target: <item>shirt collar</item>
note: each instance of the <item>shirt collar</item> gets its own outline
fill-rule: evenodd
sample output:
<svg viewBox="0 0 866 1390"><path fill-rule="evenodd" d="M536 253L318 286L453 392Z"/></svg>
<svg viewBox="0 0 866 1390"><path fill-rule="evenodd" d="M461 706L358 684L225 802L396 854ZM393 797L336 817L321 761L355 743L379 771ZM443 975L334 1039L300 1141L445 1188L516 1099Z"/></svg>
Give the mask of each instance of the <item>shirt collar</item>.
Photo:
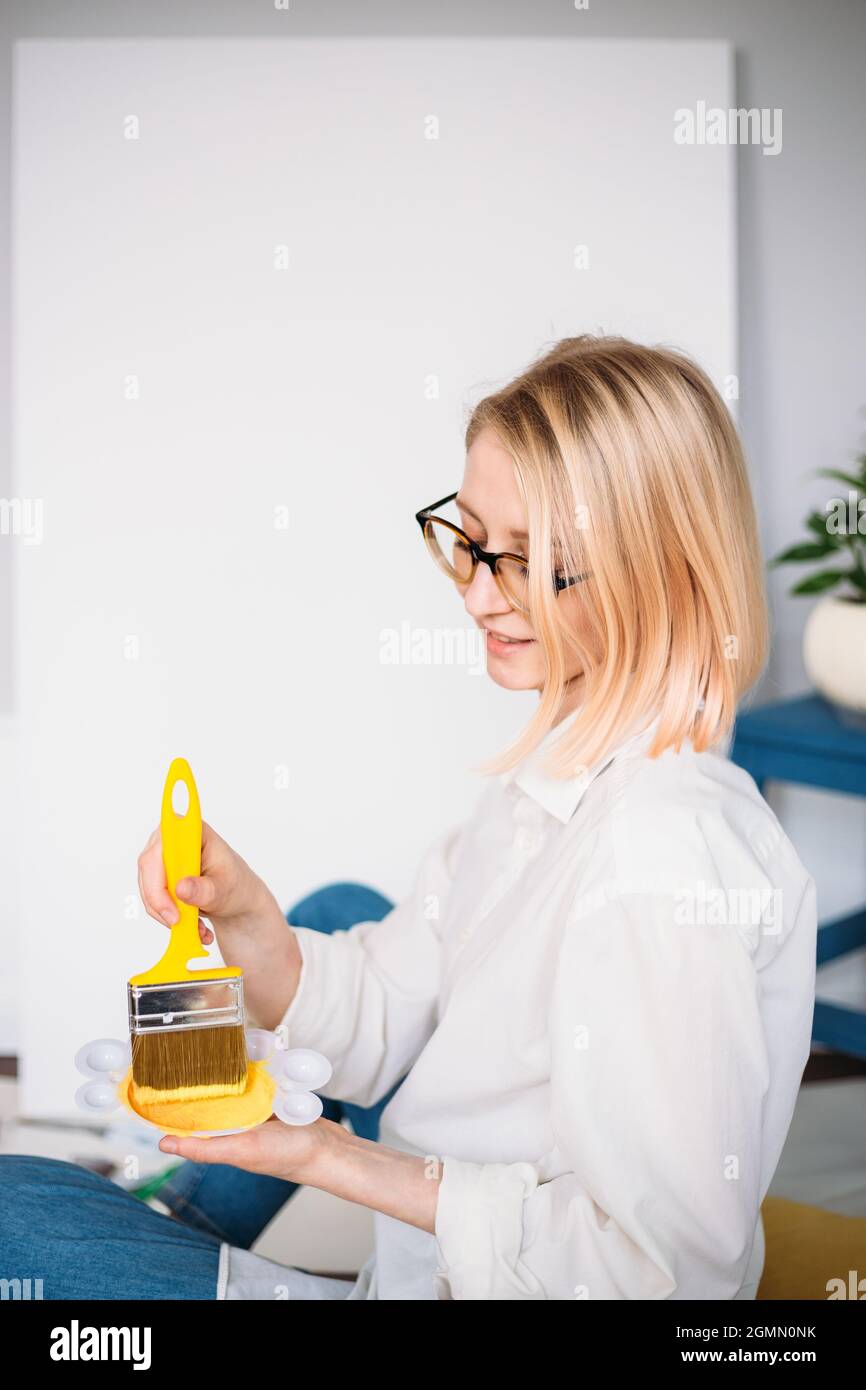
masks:
<svg viewBox="0 0 866 1390"><path fill-rule="evenodd" d="M657 715L648 725L644 715L642 728L640 719L634 721L626 735L615 747L580 774L566 778L555 778L545 771L543 765L550 755L552 747L574 721L579 711L575 710L546 734L542 742L515 766L500 775L500 781L506 786L513 784L536 802L547 812L565 824L571 819L588 787L613 761L640 754L651 742L661 717Z"/></svg>

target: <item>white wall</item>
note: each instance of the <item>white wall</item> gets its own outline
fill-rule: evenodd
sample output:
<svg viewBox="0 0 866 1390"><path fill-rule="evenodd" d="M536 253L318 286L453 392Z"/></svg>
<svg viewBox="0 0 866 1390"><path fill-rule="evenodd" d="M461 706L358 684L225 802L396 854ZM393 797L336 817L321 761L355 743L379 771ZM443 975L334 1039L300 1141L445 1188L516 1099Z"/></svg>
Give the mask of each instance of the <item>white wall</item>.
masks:
<svg viewBox="0 0 866 1390"><path fill-rule="evenodd" d="M125 979L160 953L161 928L126 913L135 896L135 855L156 817L168 759L184 753L198 776L205 816L262 872L283 902L332 877L361 877L396 895L406 891L423 845L470 806L477 786L468 769L512 734L529 709L463 669L380 664L383 628L465 626L461 607L426 559L412 512L459 483L464 409L553 338L594 327L687 346L720 382L736 369L732 150L683 149L672 141L674 107L731 103L731 54L723 44L312 41L300 43L23 43L16 62L16 493L44 499L44 543L17 547L18 807L24 1107L36 1115L70 1108L75 1045L91 1036L125 1033ZM574 270L574 246L588 245L591 271ZM289 270L274 269L274 245L289 245ZM123 140L127 115L139 116L140 139ZM439 140L424 139L429 114L441 121ZM274 529L275 508L287 505L288 529ZM139 378L140 398L123 394L130 373ZM289 789L275 789L275 770L289 768ZM439 399L425 397L429 375L439 378Z"/></svg>

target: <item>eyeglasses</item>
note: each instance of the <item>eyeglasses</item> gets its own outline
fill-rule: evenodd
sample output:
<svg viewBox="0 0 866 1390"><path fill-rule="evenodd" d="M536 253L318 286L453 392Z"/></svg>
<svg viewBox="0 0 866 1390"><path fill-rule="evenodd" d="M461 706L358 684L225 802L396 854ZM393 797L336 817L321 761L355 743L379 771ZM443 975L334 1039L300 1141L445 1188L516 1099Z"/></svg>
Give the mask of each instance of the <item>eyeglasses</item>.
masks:
<svg viewBox="0 0 866 1390"><path fill-rule="evenodd" d="M432 514L455 499L459 495L455 492L416 513L416 519L421 527L427 547L435 563L458 587L465 588L471 583L479 563L487 564L505 598L515 610L524 614L528 613L528 561L523 557L507 552L489 552L484 550L457 525ZM590 573L568 576L553 572L551 578L556 594L591 577Z"/></svg>

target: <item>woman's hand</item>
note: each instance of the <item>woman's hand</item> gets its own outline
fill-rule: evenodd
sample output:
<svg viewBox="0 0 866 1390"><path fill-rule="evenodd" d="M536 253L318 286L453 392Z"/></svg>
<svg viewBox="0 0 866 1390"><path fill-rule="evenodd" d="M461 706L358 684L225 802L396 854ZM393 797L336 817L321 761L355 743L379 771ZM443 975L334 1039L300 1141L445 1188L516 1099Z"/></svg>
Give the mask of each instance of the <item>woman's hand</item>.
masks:
<svg viewBox="0 0 866 1390"><path fill-rule="evenodd" d="M264 1123L239 1134L209 1138L166 1136L160 1141L160 1149L200 1163L224 1164L250 1171L308 1185L316 1185L316 1178L321 1177L331 1137L327 1130L339 1130L340 1126L323 1119L307 1126L288 1126L274 1117Z"/></svg>
<svg viewBox="0 0 866 1390"><path fill-rule="evenodd" d="M264 883L235 851L208 824L202 823L201 875L179 880L175 890L179 900L195 906L209 918L217 932L241 928L252 931L261 918L273 920L274 899ZM170 928L178 919L178 911L167 889L160 830L157 826L138 858L139 890L148 915ZM207 945L213 940L213 934L201 920L199 926L202 941Z"/></svg>
<svg viewBox="0 0 866 1390"><path fill-rule="evenodd" d="M199 918L199 935L206 946L216 938L225 964L241 967L244 975L245 1005L249 1019L265 1029L276 1028L294 997L303 961L297 941L272 893L246 863L208 824L202 823L201 875L178 880L175 891L179 900L197 907L209 920L214 930ZM167 887L160 828L154 830L138 859L139 891L148 914L167 928L175 923L180 915Z"/></svg>
<svg viewBox="0 0 866 1390"><path fill-rule="evenodd" d="M340 1125L322 1118L308 1126L288 1126L275 1118L241 1134L209 1138L165 1136L160 1142L160 1149L200 1163L224 1164L314 1187L385 1214L429 1232L434 1232L442 1165L435 1157L420 1158L355 1136Z"/></svg>

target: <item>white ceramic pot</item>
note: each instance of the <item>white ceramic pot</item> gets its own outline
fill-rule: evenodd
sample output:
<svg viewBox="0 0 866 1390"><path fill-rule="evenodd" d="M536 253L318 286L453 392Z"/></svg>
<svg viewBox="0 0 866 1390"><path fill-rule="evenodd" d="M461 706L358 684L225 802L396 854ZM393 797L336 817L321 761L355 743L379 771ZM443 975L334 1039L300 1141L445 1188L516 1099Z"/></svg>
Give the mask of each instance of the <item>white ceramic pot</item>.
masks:
<svg viewBox="0 0 866 1390"><path fill-rule="evenodd" d="M803 657L808 676L818 691L833 703L866 714L866 603L837 597L827 596L818 602L808 618L803 636Z"/></svg>

